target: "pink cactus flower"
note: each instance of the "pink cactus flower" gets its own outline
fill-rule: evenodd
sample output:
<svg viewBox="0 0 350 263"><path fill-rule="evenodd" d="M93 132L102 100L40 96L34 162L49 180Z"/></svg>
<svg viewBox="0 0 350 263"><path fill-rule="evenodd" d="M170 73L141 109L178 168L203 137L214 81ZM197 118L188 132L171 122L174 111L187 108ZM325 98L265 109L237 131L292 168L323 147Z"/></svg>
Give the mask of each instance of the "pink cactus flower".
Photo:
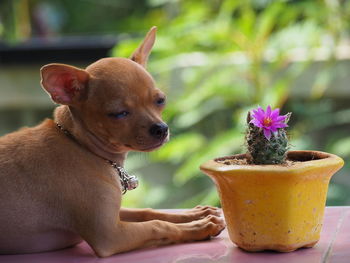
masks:
<svg viewBox="0 0 350 263"><path fill-rule="evenodd" d="M251 113L252 120L249 122L251 123L258 127L262 129L265 137L268 140L270 140L272 133L277 132L277 129L282 128L288 127L288 126L285 122L287 118L287 115L279 115L280 111L278 108L273 110L272 111L271 106L267 106L266 113L260 106L256 109L252 110L252 115Z"/></svg>

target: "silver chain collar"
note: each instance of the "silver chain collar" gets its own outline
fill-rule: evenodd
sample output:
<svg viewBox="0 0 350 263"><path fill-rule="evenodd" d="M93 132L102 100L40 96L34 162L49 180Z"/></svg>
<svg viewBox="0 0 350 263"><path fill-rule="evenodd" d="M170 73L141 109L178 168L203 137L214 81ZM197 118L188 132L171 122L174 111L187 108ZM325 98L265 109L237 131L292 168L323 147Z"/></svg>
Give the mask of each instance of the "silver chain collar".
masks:
<svg viewBox="0 0 350 263"><path fill-rule="evenodd" d="M126 172L124 168L118 165L117 163L97 155L99 157L103 159L109 163L117 172L119 176L122 188L122 192L123 196L127 191L133 190L139 186L139 182L138 178L134 175L130 175ZM56 125L65 135L73 140L77 143L80 144L76 139L68 130L64 129L62 125L56 123Z"/></svg>
<svg viewBox="0 0 350 263"><path fill-rule="evenodd" d="M120 180L122 187L122 194L124 194L128 191L132 190L138 187L139 183L139 182L138 178L134 175L129 175L125 170L123 167L117 165L117 163L107 160L112 167L117 170Z"/></svg>

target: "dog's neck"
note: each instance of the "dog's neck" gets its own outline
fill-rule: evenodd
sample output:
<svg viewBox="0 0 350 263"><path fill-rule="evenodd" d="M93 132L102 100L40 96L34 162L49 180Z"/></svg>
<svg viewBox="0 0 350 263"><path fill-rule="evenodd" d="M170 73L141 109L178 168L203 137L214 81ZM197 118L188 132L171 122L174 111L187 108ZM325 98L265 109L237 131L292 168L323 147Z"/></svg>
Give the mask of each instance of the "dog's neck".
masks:
<svg viewBox="0 0 350 263"><path fill-rule="evenodd" d="M119 166L123 166L123 164L127 154L127 152L117 152L108 145L108 143L104 143L103 141L90 131L87 128L82 121L78 116L74 116L71 109L67 106L61 106L57 107L54 113L54 121L62 126L63 128L71 133L77 142L94 154L104 159L114 162Z"/></svg>

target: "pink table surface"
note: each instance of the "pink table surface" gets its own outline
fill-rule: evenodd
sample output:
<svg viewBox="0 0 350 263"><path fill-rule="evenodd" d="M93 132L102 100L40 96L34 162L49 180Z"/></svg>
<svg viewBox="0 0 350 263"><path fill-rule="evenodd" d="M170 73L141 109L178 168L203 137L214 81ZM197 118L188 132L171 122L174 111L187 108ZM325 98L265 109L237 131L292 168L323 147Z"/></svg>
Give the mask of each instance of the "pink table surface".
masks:
<svg viewBox="0 0 350 263"><path fill-rule="evenodd" d="M207 241L173 245L156 248L152 248L139 250L121 254L102 259L97 258L87 243L83 242L75 247L51 252L34 254L18 255L0 255L0 263L49 263L114 263L119 262L134 263L138 262L149 263L185 263L183 262L199 263L216 262L263 263L279 262L288 263L317 263L321 262L350 263L350 207L326 207L325 219L320 241L314 248L302 249L289 253L266 252L258 253L247 253L238 248L230 241L226 229L217 237Z"/></svg>

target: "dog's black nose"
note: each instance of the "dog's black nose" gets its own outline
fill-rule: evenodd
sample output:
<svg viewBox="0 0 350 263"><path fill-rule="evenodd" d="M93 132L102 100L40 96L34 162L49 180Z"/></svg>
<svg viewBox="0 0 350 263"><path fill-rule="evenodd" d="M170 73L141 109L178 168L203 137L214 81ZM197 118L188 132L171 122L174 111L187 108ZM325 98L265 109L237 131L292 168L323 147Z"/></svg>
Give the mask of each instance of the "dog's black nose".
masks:
<svg viewBox="0 0 350 263"><path fill-rule="evenodd" d="M164 139L168 134L168 126L164 123L157 123L152 125L149 131L152 136L158 139Z"/></svg>

